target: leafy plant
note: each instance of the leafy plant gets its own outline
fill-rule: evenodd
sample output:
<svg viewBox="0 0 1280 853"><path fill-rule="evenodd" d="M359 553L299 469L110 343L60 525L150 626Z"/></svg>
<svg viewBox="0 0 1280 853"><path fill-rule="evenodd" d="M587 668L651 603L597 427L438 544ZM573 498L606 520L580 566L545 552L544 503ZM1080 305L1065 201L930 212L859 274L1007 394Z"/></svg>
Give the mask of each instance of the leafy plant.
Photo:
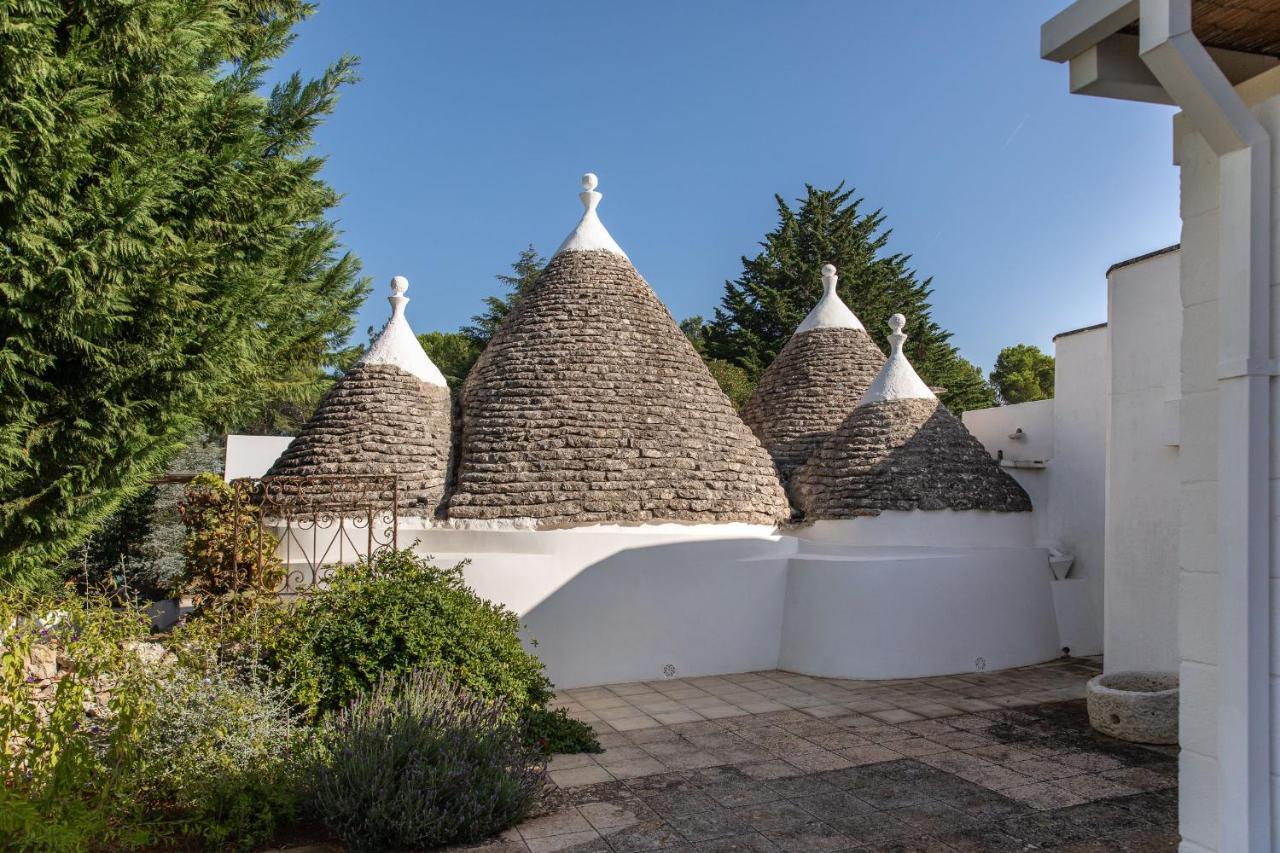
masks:
<svg viewBox="0 0 1280 853"><path fill-rule="evenodd" d="M572 753L600 753L604 751L591 727L585 723L569 716L563 708L552 710L544 708L535 708L527 711L524 716L526 740L543 754Z"/></svg>
<svg viewBox="0 0 1280 853"><path fill-rule="evenodd" d="M140 659L133 644L146 633L149 624L143 613L97 597L28 597L10 593L0 597L0 717L0 848L23 850L84 850L95 844L123 847L155 841L162 828L148 817L133 796L136 759L146 721L153 707L148 685L155 671ZM56 683L33 675L33 660L58 663Z"/></svg>
<svg viewBox="0 0 1280 853"><path fill-rule="evenodd" d="M408 549L381 553L370 562L336 568L328 587L306 595L280 621L279 630L268 638L267 660L293 688L298 704L316 711L336 709L376 685L383 676L430 668L445 674L458 685L483 698L502 698L512 715L533 707L543 707L553 694L541 662L520 645L518 615L503 606L480 598L464 582L461 566L440 569Z"/></svg>
<svg viewBox="0 0 1280 853"><path fill-rule="evenodd" d="M1055 358L1046 354L1034 345L1021 344L1003 348L999 353L989 378L999 395L1002 404L1012 404L1054 398Z"/></svg>
<svg viewBox="0 0 1280 853"><path fill-rule="evenodd" d="M187 532L184 544L185 572L179 591L190 595L202 606L214 601L225 607L247 607L265 593L273 593L284 578L284 565L276 554L278 539L256 523L258 509L246 502L236 502L232 488L215 474L203 473L193 479L179 507L179 513Z"/></svg>
<svg viewBox="0 0 1280 853"><path fill-rule="evenodd" d="M247 849L268 838L277 825L296 813L298 804L297 771L309 737L292 707L287 692L262 679L245 678L224 669L214 669L205 674L180 667L153 687L153 703L164 711L151 719L140 747L136 772L142 794L187 836L214 848L232 844Z"/></svg>
<svg viewBox="0 0 1280 853"><path fill-rule="evenodd" d="M335 833L357 850L402 849L479 841L518 822L532 809L545 785L545 768L537 753L526 745L501 700L489 700L452 684L441 674L423 670L381 677L370 693L358 696L326 722L322 736L324 753L311 770L308 795L316 812Z"/></svg>

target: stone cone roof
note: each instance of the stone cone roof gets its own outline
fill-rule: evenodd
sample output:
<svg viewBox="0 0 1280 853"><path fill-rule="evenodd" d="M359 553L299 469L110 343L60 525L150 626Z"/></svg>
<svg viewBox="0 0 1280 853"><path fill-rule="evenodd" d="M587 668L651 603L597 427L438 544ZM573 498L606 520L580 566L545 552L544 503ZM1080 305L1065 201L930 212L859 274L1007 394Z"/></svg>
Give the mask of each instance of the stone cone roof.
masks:
<svg viewBox="0 0 1280 853"><path fill-rule="evenodd" d="M398 475L399 512L403 515L434 515L442 500L450 460L452 431L452 401L447 387L403 319L405 280L398 278L393 282L393 316L364 357L335 384L299 433L265 476ZM351 500L369 500L369 488L351 488Z"/></svg>
<svg viewBox="0 0 1280 853"><path fill-rule="evenodd" d="M823 322L821 301L764 372L741 415L773 458L785 486L793 474L849 415L884 363L885 356L858 321L834 294L835 283L834 266L824 268L824 278L829 278L829 288L822 301L834 300L850 320L834 325Z"/></svg>
<svg viewBox="0 0 1280 853"><path fill-rule="evenodd" d="M663 304L603 230L580 240L581 225L568 247L559 252L505 320L470 373L463 389L457 471L447 513L453 520L516 521L544 527L605 523L718 522L776 523L789 515L787 501L768 455L733 408ZM583 199L594 218L593 175Z"/></svg>
<svg viewBox="0 0 1280 853"><path fill-rule="evenodd" d="M1019 512L1033 509L1027 493L992 458L980 442L935 398L904 398L863 402L793 476L792 491L807 520L841 519L877 515L883 511L937 510Z"/></svg>

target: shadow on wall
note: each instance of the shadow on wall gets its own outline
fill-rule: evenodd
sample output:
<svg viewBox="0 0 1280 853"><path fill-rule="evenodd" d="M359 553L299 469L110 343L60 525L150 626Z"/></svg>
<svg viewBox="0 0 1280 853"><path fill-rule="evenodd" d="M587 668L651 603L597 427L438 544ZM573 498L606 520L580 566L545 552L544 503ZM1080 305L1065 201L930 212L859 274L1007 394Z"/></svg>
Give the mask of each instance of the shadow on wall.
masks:
<svg viewBox="0 0 1280 853"><path fill-rule="evenodd" d="M788 559L795 546L794 540L738 538L625 547L564 578L522 616L553 681L562 687L773 669L778 664ZM467 572L486 576L480 588L501 581L481 558Z"/></svg>

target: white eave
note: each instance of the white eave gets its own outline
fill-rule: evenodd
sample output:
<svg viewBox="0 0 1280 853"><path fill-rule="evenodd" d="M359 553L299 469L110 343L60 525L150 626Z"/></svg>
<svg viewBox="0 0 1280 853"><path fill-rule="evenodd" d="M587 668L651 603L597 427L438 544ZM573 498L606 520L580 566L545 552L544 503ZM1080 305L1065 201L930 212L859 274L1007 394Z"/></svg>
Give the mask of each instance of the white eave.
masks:
<svg viewBox="0 0 1280 853"><path fill-rule="evenodd" d="M1140 36L1119 31L1138 21L1140 13L1140 0L1078 0L1041 26L1041 57L1052 61L1069 63L1070 92L1125 100L1173 105L1174 100L1140 56L1142 50ZM1231 84L1238 84L1279 65L1280 60L1263 55L1208 47L1207 52Z"/></svg>

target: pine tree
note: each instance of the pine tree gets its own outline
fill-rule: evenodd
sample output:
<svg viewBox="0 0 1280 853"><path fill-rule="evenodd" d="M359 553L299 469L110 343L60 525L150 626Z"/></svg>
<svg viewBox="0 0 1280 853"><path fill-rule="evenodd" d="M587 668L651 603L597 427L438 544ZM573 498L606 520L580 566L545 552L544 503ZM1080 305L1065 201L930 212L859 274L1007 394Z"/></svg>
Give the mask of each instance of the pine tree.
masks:
<svg viewBox="0 0 1280 853"><path fill-rule="evenodd" d="M473 325L464 327L460 330L472 339L481 350L493 336L501 322L510 312L523 292L535 281L545 267L547 262L537 251L531 243L521 253L519 257L511 266L512 274L500 274L494 277L510 292L486 298L487 311L472 317Z"/></svg>
<svg viewBox="0 0 1280 853"><path fill-rule="evenodd" d="M820 190L806 184L806 195L795 210L779 196L775 196L779 221L761 244L763 250L753 258L742 258L743 270L738 279L726 283L724 295L712 321L703 330L706 357L722 359L745 369L753 383L771 362L821 295L821 265L832 262L839 269L839 295L854 310L878 344L887 352L888 316L902 312L908 319L906 353L926 383L946 389L940 397L954 412L994 405L993 393L977 367L964 360L949 342L951 334L932 320L930 300L932 279L918 280L907 255L886 253L890 233L881 210L863 214L861 201L843 183L831 190Z"/></svg>
<svg viewBox="0 0 1280 853"><path fill-rule="evenodd" d="M1055 359L1033 345L1021 344L1002 349L998 354L994 368L990 375L990 382L996 390L1003 404L1009 404L1048 399L1054 397Z"/></svg>
<svg viewBox="0 0 1280 853"><path fill-rule="evenodd" d="M0 11L0 41L6 48L0 79L0 452L0 578L21 578L46 569L125 500L142 492L191 435L262 418L264 410L283 401L312 399L327 381L325 363L351 330L351 316L368 290L354 258L339 252L336 227L324 217L339 196L318 177L323 160L308 153L313 130L333 108L339 88L354 79L354 59L342 58L315 81L293 76L262 97L263 75L290 45L292 28L312 10L302 0L29 0Z"/></svg>

